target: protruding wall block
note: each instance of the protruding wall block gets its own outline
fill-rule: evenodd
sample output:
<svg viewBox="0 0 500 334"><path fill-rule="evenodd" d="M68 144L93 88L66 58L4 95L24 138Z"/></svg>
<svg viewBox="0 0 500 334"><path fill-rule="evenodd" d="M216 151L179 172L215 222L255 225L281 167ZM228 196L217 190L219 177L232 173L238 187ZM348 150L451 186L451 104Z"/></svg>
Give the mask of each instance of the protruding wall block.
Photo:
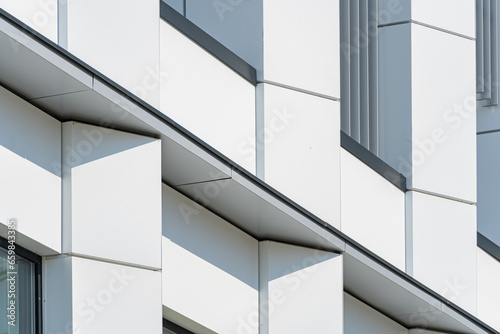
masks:
<svg viewBox="0 0 500 334"><path fill-rule="evenodd" d="M255 87L249 82L230 68L166 22L162 21L160 25L161 31L161 70L166 76L161 85L161 111L220 152L250 172L255 173Z"/></svg>
<svg viewBox="0 0 500 334"><path fill-rule="evenodd" d="M258 306L258 241L204 208L167 186L163 184L163 238L162 261L162 287L163 305L172 311L192 321L183 325L188 328L196 324L197 332L201 326L210 333L242 333L255 334L259 333L258 321L259 317Z"/></svg>
<svg viewBox="0 0 500 334"><path fill-rule="evenodd" d="M392 184L344 149L341 150L341 230L349 236L400 269L405 271L405 193Z"/></svg>
<svg viewBox="0 0 500 334"><path fill-rule="evenodd" d="M338 98L340 97L340 57L339 0L325 0L315 1L313 6L308 2L290 2L286 0L272 0L263 2L264 31L263 38L263 79L281 84Z"/></svg>
<svg viewBox="0 0 500 334"><path fill-rule="evenodd" d="M407 237L406 242L407 246L406 259L408 273L427 286L472 314L476 314L477 306L476 247L476 206L456 201L411 191L406 193L407 207Z"/></svg>
<svg viewBox="0 0 500 334"><path fill-rule="evenodd" d="M260 334L277 333L343 333L343 255L307 248L269 241L261 241L259 245Z"/></svg>
<svg viewBox="0 0 500 334"><path fill-rule="evenodd" d="M0 88L0 227L0 235L6 238L9 221L15 220L17 233L15 242L41 255L55 254L61 252L61 123L5 89Z"/></svg>
<svg viewBox="0 0 500 334"><path fill-rule="evenodd" d="M161 288L161 272L69 256L45 259L44 272L44 325L46 333L94 333L98 334L134 332L161 333L162 327L162 313L161 296L158 292Z"/></svg>
<svg viewBox="0 0 500 334"><path fill-rule="evenodd" d="M161 268L161 142L157 139L75 122L65 122L63 128L63 251L155 268Z"/></svg>
<svg viewBox="0 0 500 334"><path fill-rule="evenodd" d="M404 23L380 28L380 74L379 78L380 104L380 157L389 164L407 177L409 187L457 198L472 202L476 202L476 134L475 77L475 43L470 39L411 23Z"/></svg>
<svg viewBox="0 0 500 334"><path fill-rule="evenodd" d="M73 0L59 2L59 44L70 52L137 96L155 107L159 109L159 90L161 81L165 79L165 74L160 72L159 63L159 23L160 19L159 4L158 0L144 0L140 2L132 0L109 0L104 2L96 0Z"/></svg>
<svg viewBox="0 0 500 334"><path fill-rule="evenodd" d="M335 101L267 84L259 84L261 103L257 111L257 119L261 118L262 122L257 133L257 142L261 144L261 151L257 150L258 158L258 168L257 175L262 178L270 185L333 226L340 227L340 103Z"/></svg>

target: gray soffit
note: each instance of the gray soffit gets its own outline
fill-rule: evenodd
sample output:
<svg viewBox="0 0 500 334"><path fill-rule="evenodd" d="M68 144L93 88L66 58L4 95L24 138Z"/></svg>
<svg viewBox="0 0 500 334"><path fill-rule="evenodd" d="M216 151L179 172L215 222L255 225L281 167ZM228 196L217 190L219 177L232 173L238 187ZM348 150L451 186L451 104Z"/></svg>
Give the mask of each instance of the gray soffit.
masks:
<svg viewBox="0 0 500 334"><path fill-rule="evenodd" d="M493 329L374 254L327 223L312 214L248 172L160 112L69 53L24 25L0 9L0 84L62 122L70 120L99 125L111 125L116 129L153 136L162 140L162 178L165 183L221 216L259 240L269 239L333 251L344 254L345 264L344 270L345 290L409 328L417 327L413 315L422 314L422 307L434 316L427 328L458 333L496 333ZM206 193L204 187L211 187L213 196L202 198L196 195Z"/></svg>

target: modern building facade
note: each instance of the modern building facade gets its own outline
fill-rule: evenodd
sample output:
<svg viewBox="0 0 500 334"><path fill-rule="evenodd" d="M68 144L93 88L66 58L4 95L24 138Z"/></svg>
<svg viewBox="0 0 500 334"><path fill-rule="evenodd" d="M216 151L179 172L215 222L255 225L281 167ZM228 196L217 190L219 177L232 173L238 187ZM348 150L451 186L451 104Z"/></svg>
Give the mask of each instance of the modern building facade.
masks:
<svg viewBox="0 0 500 334"><path fill-rule="evenodd" d="M259 334L318 333L373 334L500 333L500 311L500 110L498 106L499 10L497 0L141 0L25 0L0 0L0 334L135 333Z"/></svg>

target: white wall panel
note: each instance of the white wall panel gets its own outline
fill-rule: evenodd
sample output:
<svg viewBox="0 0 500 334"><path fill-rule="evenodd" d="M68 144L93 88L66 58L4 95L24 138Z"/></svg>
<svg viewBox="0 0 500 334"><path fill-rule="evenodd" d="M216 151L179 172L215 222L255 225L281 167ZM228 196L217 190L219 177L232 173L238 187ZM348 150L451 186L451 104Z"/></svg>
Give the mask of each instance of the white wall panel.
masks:
<svg viewBox="0 0 500 334"><path fill-rule="evenodd" d="M500 314L500 262L479 248L477 248L477 271L478 289L477 314L480 319L499 331L500 331L500 319L498 315Z"/></svg>
<svg viewBox="0 0 500 334"><path fill-rule="evenodd" d="M285 333L343 333L343 263L341 255L297 246L262 240L259 244L259 276L261 323L260 334Z"/></svg>
<svg viewBox="0 0 500 334"><path fill-rule="evenodd" d="M474 158L476 154L475 133L476 129L475 86L475 45L474 41L415 24L403 24L380 28L380 71L379 83L380 97L380 157L389 164L407 177L409 187L421 189L432 192L475 202L476 198L476 163Z"/></svg>
<svg viewBox="0 0 500 334"><path fill-rule="evenodd" d="M264 180L269 184L307 209L336 227L340 227L340 103L338 102L270 85L264 84L264 128L259 130L260 136L259 140L264 144Z"/></svg>
<svg viewBox="0 0 500 334"><path fill-rule="evenodd" d="M155 107L159 108L159 92L160 82L165 79L165 74L161 73L159 67L159 2L155 0L144 0L139 3L133 0L73 0L62 2L59 9L60 22L59 31L60 44L76 56L108 77Z"/></svg>
<svg viewBox="0 0 500 334"><path fill-rule="evenodd" d="M161 71L168 74L167 78L161 83L161 111L184 127L250 172L255 172L255 87L218 60L167 23L161 21Z"/></svg>
<svg viewBox="0 0 500 334"><path fill-rule="evenodd" d="M408 204L412 206L408 218L407 243L413 246L411 251L407 253L409 273L422 283L456 304L473 314L476 314L476 291L477 287L476 270L476 206L416 192L407 192Z"/></svg>
<svg viewBox="0 0 500 334"><path fill-rule="evenodd" d="M498 149L500 138L500 132L477 135L477 146L478 152L477 156L478 176L478 182L477 219L478 231L496 244L500 245L500 212L500 207L498 204L500 201L500 178L497 176L500 169L500 153Z"/></svg>
<svg viewBox="0 0 500 334"><path fill-rule="evenodd" d="M157 268L161 268L161 142L156 139L74 122L65 122L63 126L63 171L64 241L63 246L64 252L73 252L118 261L122 261Z"/></svg>
<svg viewBox="0 0 500 334"><path fill-rule="evenodd" d="M203 326L216 333L258 333L258 242L248 235L212 213L201 207L169 187L163 184L163 232L162 267L163 305Z"/></svg>
<svg viewBox="0 0 500 334"><path fill-rule="evenodd" d="M301 1L293 2L285 0L264 1L264 79L275 82L339 98L340 94L340 62L339 9L339 0L318 0L313 4Z"/></svg>
<svg viewBox="0 0 500 334"><path fill-rule="evenodd" d="M413 0L411 3L411 19L436 27L447 30L470 37L475 38L475 0Z"/></svg>
<svg viewBox="0 0 500 334"><path fill-rule="evenodd" d="M75 257L64 257L47 259L44 274L46 287L44 291L45 307L45 332L50 333L155 333L160 334L162 330L161 273L159 272Z"/></svg>
<svg viewBox="0 0 500 334"><path fill-rule="evenodd" d="M52 41L56 43L58 42L58 22L57 18L58 10L57 0L25 0L21 1L15 0L0 0L0 8L4 10L38 32L40 33Z"/></svg>
<svg viewBox="0 0 500 334"><path fill-rule="evenodd" d="M162 330L161 279L161 273L157 271L147 270L108 263L78 258L72 258L73 292L72 299L74 320L83 333L107 334L112 333L143 333L160 334Z"/></svg>
<svg viewBox="0 0 500 334"><path fill-rule="evenodd" d="M17 219L18 242L21 242L21 235L30 238L22 246L45 255L60 252L61 246L61 123L3 88L0 88L0 219L1 225L6 225L8 219Z"/></svg>
<svg viewBox="0 0 500 334"><path fill-rule="evenodd" d="M405 271L405 194L369 167L345 150L341 148L341 230L349 236L400 269Z"/></svg>
<svg viewBox="0 0 500 334"><path fill-rule="evenodd" d="M379 6L379 24L384 24L393 23L411 20L438 28L446 30L459 34L474 38L475 36L475 0L378 0Z"/></svg>
<svg viewBox="0 0 500 334"><path fill-rule="evenodd" d="M362 334L366 333L375 334L407 334L408 330L402 326L375 310L357 299L344 292L344 334Z"/></svg>
<svg viewBox="0 0 500 334"><path fill-rule="evenodd" d="M476 201L476 132L475 41L416 25L412 23L412 56L412 126L413 168L412 187L450 196L474 202Z"/></svg>

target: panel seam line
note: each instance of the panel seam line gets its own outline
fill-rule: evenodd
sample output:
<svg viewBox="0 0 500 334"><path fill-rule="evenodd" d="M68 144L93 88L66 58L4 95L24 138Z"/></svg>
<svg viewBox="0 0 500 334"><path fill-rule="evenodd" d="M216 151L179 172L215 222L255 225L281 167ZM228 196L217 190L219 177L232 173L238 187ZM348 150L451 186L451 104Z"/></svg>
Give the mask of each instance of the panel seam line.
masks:
<svg viewBox="0 0 500 334"><path fill-rule="evenodd" d="M378 28L388 27L398 25L406 24L411 23L415 24L435 30L449 34L471 40L475 41L477 39L474 37L472 37L459 33L446 29L435 26L411 19L407 20L394 22L383 24L378 25Z"/></svg>

